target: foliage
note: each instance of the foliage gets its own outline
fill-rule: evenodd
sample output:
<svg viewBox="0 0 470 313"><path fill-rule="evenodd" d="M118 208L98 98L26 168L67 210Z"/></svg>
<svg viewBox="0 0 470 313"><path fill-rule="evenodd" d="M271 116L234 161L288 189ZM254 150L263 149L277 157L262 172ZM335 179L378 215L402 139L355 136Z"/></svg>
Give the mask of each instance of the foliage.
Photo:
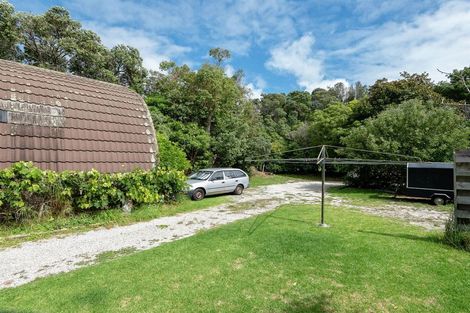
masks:
<svg viewBox="0 0 470 313"><path fill-rule="evenodd" d="M101 210L120 207L127 203L137 206L144 204L150 204L173 199L185 186L185 177L182 172L171 169L157 169L150 171L135 170L128 173L116 173L112 174L100 173L94 170L85 172L81 171L65 171L60 173L36 168L31 162L20 162L0 171L0 221L21 220L51 215L56 216L90 210Z"/></svg>
<svg viewBox="0 0 470 313"><path fill-rule="evenodd" d="M369 89L368 101L363 103L364 105L359 112L357 118L361 120L376 115L391 105L396 105L404 101L414 99L418 99L426 102L430 101L436 104L440 104L444 101L441 95L434 91L434 86L427 73L419 74L410 74L404 71L401 75L402 79L391 81L386 80L388 79L379 79Z"/></svg>
<svg viewBox="0 0 470 313"><path fill-rule="evenodd" d="M143 66L143 61L138 50L130 46L120 44L114 47L110 51L110 67L116 78L119 83L125 86L131 87L139 93L143 93L144 84L144 80L147 75L147 71Z"/></svg>
<svg viewBox="0 0 470 313"><path fill-rule="evenodd" d="M92 31L83 29L80 23L72 19L68 11L61 7L52 7L41 15L15 12L13 7L8 2L0 1L0 58L12 60L20 60L28 64L110 82L117 82L134 89L138 92L143 92L144 80L147 74L142 64L138 49L123 45L118 45L110 50L103 45L99 36Z"/></svg>
<svg viewBox="0 0 470 313"><path fill-rule="evenodd" d="M159 156L160 162L159 166L165 168L171 169L175 169L180 171L184 171L189 170L191 166L190 162L186 159L186 155L184 151L177 145L169 140L167 136L163 134L158 134Z"/></svg>
<svg viewBox="0 0 470 313"><path fill-rule="evenodd" d="M14 8L8 1L2 0L0 2L0 58L3 59L15 60L19 58L19 50L16 45L19 39L20 34L18 26L19 22L18 17L14 13Z"/></svg>
<svg viewBox="0 0 470 313"><path fill-rule="evenodd" d="M470 100L470 67L465 67L461 70L455 70L447 75L449 82L441 82L436 86L435 90L447 98L457 101L464 101L469 104Z"/></svg>
<svg viewBox="0 0 470 313"><path fill-rule="evenodd" d="M347 147L381 152L385 152L413 156L426 161L451 161L454 150L469 147L470 129L466 124L464 118L456 113L452 108L437 106L417 100L408 100L399 105L393 106L382 112L374 119L368 119L363 125L353 128L350 133L341 140ZM402 182L402 171L397 171L396 167L389 168L385 167L357 168L350 173L351 182L362 186L373 183L377 186L388 186ZM372 158L379 158L380 154L373 156L360 152L348 151L347 157Z"/></svg>
<svg viewBox="0 0 470 313"><path fill-rule="evenodd" d="M309 131L311 140L309 141L314 145L337 145L342 137L344 137L349 131L351 120L352 110L350 106L342 104L332 104L323 110L318 110L313 113L312 120Z"/></svg>

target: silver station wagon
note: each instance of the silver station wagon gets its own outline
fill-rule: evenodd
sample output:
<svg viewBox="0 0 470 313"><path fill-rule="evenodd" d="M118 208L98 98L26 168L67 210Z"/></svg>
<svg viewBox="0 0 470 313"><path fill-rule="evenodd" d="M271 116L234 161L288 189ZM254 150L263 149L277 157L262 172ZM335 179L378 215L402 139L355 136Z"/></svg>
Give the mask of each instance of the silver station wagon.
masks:
<svg viewBox="0 0 470 313"><path fill-rule="evenodd" d="M202 169L189 176L187 183L189 186L189 196L194 200L201 200L207 195L212 195L230 193L241 195L244 189L248 188L249 184L249 177L243 170L232 168L210 168L206 169Z"/></svg>

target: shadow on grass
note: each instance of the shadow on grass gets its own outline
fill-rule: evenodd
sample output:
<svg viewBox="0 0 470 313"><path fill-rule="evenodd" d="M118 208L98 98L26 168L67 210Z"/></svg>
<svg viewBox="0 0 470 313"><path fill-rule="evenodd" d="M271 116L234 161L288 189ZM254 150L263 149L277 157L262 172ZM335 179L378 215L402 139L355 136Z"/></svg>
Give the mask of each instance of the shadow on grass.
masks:
<svg viewBox="0 0 470 313"><path fill-rule="evenodd" d="M19 310L13 309L6 309L0 308L0 313L37 313L34 311Z"/></svg>
<svg viewBox="0 0 470 313"><path fill-rule="evenodd" d="M314 225L312 224L314 223L303 220L294 219L277 216L273 215L277 211L273 211L268 214L264 215L257 215L255 219L250 227L248 231L248 235L250 235L254 233L262 224L266 222L267 219L272 218L270 219L275 219L287 221L291 222L307 224L308 225Z"/></svg>
<svg viewBox="0 0 470 313"><path fill-rule="evenodd" d="M409 197L398 192L391 190L369 189L356 188L352 187L345 186L337 187L331 187L329 192L333 195L342 196L346 197L352 194L361 194L365 199L376 200L398 203L404 203L402 204L411 203L416 203L428 205L431 205L430 199Z"/></svg>
<svg viewBox="0 0 470 313"><path fill-rule="evenodd" d="M384 236L396 238L408 239L409 240L428 242L442 244L443 242L441 237L435 234L431 235L425 236L420 236L408 234L399 233L397 234L378 232L372 231L367 231L359 230L358 232L362 233L369 234Z"/></svg>
<svg viewBox="0 0 470 313"><path fill-rule="evenodd" d="M315 313L334 312L331 306L331 296L324 294L312 297L305 298L288 303L286 308L282 312L297 313Z"/></svg>
<svg viewBox="0 0 470 313"><path fill-rule="evenodd" d="M253 222L248 231L248 235L250 235L254 233L265 221L275 213L275 211L269 212L271 213L261 215L257 215Z"/></svg>

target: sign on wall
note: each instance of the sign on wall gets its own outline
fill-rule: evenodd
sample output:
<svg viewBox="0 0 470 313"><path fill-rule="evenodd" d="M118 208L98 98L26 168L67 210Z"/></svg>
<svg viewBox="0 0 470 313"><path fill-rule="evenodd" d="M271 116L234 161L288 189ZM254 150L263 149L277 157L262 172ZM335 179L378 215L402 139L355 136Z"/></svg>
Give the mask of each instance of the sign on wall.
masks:
<svg viewBox="0 0 470 313"><path fill-rule="evenodd" d="M13 124L45 126L50 127L63 127L65 123L64 107L55 106L25 102L14 100L0 100L0 122Z"/></svg>

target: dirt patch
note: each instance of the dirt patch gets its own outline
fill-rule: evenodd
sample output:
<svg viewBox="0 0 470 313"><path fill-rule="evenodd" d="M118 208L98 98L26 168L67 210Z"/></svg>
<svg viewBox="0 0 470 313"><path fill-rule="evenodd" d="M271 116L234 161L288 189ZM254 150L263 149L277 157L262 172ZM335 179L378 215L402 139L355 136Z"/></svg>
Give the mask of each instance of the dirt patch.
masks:
<svg viewBox="0 0 470 313"><path fill-rule="evenodd" d="M341 198L336 198L331 201L332 204L353 209L359 210L365 213L384 217L401 219L406 221L413 225L420 226L428 230L444 229L446 223L450 216L449 212L428 209L420 207L401 205L368 206L352 205L347 199Z"/></svg>

